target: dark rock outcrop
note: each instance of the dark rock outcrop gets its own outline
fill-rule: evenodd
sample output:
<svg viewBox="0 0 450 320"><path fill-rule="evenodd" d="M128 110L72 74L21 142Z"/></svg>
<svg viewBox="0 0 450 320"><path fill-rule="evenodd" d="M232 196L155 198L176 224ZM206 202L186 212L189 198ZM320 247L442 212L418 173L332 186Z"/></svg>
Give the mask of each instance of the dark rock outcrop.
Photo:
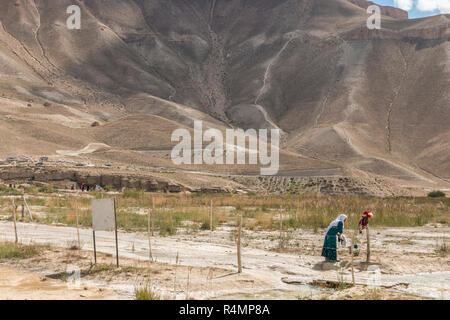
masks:
<svg viewBox="0 0 450 320"><path fill-rule="evenodd" d="M143 189L149 192L159 192L176 193L184 191L192 191L185 187L169 180L156 179L150 176L127 174L129 173L111 173L99 171L87 172L82 170L53 168L49 167L45 168L19 167L8 167L0 170L0 179L8 183L27 183L31 181L36 182L51 183L59 183L64 181L77 183L79 185L84 184L93 187L99 185L103 187L111 187L115 189L130 188Z"/></svg>

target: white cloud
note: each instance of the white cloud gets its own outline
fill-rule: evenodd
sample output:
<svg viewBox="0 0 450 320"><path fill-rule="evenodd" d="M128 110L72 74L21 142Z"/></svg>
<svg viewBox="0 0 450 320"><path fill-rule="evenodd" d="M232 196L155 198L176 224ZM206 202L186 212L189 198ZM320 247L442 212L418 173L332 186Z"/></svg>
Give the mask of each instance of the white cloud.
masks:
<svg viewBox="0 0 450 320"><path fill-rule="evenodd" d="M412 9L413 7L413 0L394 0L395 6L401 9L408 11Z"/></svg>
<svg viewBox="0 0 450 320"><path fill-rule="evenodd" d="M417 9L421 11L433 11L437 10L441 12L442 13L450 13L450 0L418 0L417 5Z"/></svg>

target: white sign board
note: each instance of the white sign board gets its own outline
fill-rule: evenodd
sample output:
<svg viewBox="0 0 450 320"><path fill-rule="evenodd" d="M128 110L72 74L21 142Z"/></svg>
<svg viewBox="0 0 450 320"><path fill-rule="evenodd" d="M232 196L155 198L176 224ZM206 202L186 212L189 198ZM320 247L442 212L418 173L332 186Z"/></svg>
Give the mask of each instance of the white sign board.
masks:
<svg viewBox="0 0 450 320"><path fill-rule="evenodd" d="M92 215L93 231L109 231L115 229L115 204L114 199L99 199L97 200L92 200Z"/></svg>

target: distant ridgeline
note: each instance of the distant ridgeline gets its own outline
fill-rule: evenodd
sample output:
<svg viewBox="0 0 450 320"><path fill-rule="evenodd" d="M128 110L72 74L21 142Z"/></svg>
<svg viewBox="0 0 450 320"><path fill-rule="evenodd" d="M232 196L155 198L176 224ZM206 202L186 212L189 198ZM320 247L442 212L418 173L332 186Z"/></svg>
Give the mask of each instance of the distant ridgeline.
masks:
<svg viewBox="0 0 450 320"><path fill-rule="evenodd" d="M366 9L371 5L378 5L381 9L381 14L384 15L397 19L409 19L408 12L401 9L389 6L382 6L374 3L370 1L362 0L346 0L364 9Z"/></svg>

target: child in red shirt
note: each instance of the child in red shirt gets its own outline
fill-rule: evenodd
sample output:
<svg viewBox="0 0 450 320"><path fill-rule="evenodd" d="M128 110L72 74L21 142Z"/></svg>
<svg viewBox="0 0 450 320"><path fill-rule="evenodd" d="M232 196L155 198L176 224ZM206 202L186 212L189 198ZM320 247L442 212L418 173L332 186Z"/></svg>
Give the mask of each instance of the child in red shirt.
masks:
<svg viewBox="0 0 450 320"><path fill-rule="evenodd" d="M368 211L365 211L362 216L361 220L359 222L359 233L361 234L364 229L366 228L368 224L369 218L372 218L373 216L372 212Z"/></svg>

